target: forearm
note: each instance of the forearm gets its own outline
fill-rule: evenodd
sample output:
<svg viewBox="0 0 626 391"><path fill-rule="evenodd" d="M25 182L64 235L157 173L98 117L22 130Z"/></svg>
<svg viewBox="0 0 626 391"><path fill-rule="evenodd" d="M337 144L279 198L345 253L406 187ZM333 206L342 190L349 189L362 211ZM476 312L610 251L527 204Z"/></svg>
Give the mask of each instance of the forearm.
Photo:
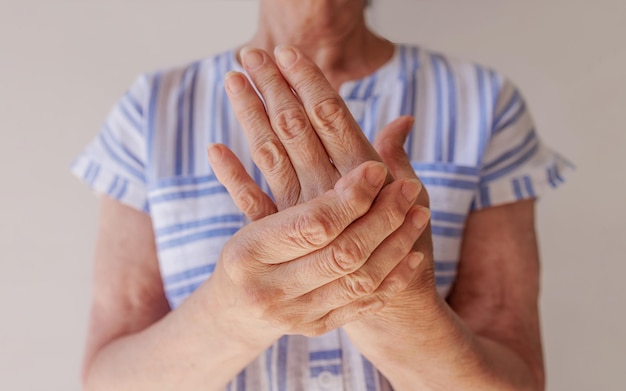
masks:
<svg viewBox="0 0 626 391"><path fill-rule="evenodd" d="M446 304L441 300L436 311L422 309L417 312L411 312L407 309L406 314L414 314L410 318L405 316L397 323L359 321L348 325L345 328L358 349L379 369L398 391L409 391L417 389L432 390L448 390L452 389L473 390L540 390L544 387L527 362L516 352L502 344L471 332ZM428 319L419 319L420 314L428 313Z"/></svg>
<svg viewBox="0 0 626 391"><path fill-rule="evenodd" d="M220 390L259 354L273 342L268 339L255 345L234 337L236 330L234 325L227 333L214 316L206 316L216 310L206 298L206 283L187 299L181 306L141 332L117 338L100 349L89 362L84 373L84 390L122 390Z"/></svg>

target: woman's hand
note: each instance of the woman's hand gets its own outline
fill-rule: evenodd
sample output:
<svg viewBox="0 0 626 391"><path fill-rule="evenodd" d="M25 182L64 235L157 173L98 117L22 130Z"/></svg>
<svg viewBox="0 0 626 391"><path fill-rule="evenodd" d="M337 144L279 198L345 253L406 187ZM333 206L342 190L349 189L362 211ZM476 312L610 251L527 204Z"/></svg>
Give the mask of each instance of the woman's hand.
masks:
<svg viewBox="0 0 626 391"><path fill-rule="evenodd" d="M387 172L382 164L368 161L337 181L333 189L311 200L253 222L240 230L225 246L215 271L209 282L214 313L221 322L225 335L235 332L238 339L244 338L254 348L271 343L283 334L319 335L341 326L369 312L377 311L408 286L424 254L411 252L412 245L426 227L427 219L422 218L421 207L413 206L422 187L417 180L398 180L383 188ZM211 152L212 161L217 167L227 159L237 159L225 148L221 146ZM391 258L398 261L390 263L383 258Z"/></svg>
<svg viewBox="0 0 626 391"><path fill-rule="evenodd" d="M268 54L260 50L246 48L242 52L242 61L263 100L257 94L254 88L242 74L232 73L227 77L226 88L236 114L248 138L252 157L264 175L276 200L276 205L264 194L247 174L235 156L223 146L210 147L211 162L217 177L226 187L239 207L254 221L275 212L314 198L330 188L344 175L364 161L370 160L385 161L394 177L419 182L402 147L412 124L412 117L401 117L384 128L375 143L380 155L365 137L339 95L335 92L319 69L294 48L283 47L276 50L277 66ZM428 259L421 268L421 278L413 278L412 287L418 286L430 296L428 303L436 302L430 228L425 228L426 233L415 238L413 248ZM408 248L399 254L394 248L405 246L402 242L393 244L397 236L388 230L387 245L376 249L376 257L360 260L364 266L390 271L403 260ZM429 219L427 193L422 190L415 206L416 218L425 226ZM403 309L402 317L406 316L403 301L391 300L396 308ZM371 220L367 229L376 229L379 221ZM393 177L389 174L384 184L392 183ZM386 321L393 322L395 316L390 316ZM410 294L412 302L416 295ZM356 275L362 271L355 269ZM219 152L219 160L215 155Z"/></svg>

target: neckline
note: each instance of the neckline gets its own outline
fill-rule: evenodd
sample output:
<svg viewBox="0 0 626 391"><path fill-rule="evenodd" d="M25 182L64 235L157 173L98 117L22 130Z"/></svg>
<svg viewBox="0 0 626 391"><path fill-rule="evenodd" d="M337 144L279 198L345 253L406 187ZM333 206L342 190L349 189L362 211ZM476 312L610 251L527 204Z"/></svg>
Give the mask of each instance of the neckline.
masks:
<svg viewBox="0 0 626 391"><path fill-rule="evenodd" d="M349 80L341 84L338 92L340 96L346 100L363 99L369 98L374 92L372 89L376 82L385 79L390 75L395 74L400 62L400 53L402 50L402 45L393 43L393 52L391 57L383 64L371 73L359 79ZM237 59L236 48L229 51L230 58L233 65L233 70L247 74Z"/></svg>

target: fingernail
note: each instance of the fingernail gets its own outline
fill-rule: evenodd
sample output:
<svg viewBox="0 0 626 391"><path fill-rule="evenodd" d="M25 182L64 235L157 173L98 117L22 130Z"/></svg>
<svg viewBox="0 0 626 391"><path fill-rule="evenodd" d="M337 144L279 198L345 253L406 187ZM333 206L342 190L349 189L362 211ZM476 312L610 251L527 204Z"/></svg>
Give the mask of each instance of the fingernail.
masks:
<svg viewBox="0 0 626 391"><path fill-rule="evenodd" d="M209 144L207 148L208 148L208 153L209 159L211 163L214 163L220 160L222 153L221 149L214 144Z"/></svg>
<svg viewBox="0 0 626 391"><path fill-rule="evenodd" d="M414 270L417 269L425 257L423 253L421 252L414 252L416 253L412 253L409 257L408 264L410 268Z"/></svg>
<svg viewBox="0 0 626 391"><path fill-rule="evenodd" d="M244 67L249 68L247 69L253 70L257 68L263 64L265 60L263 54L259 50L247 47L244 47L241 52L241 57Z"/></svg>
<svg viewBox="0 0 626 391"><path fill-rule="evenodd" d="M226 86L231 93L236 94L242 91L245 87L245 81L243 78L244 76L237 72L230 71L225 75L225 80Z"/></svg>
<svg viewBox="0 0 626 391"><path fill-rule="evenodd" d="M376 163L366 168L365 177L369 184L374 187L378 187L382 183L386 177L387 170L383 163Z"/></svg>
<svg viewBox="0 0 626 391"><path fill-rule="evenodd" d="M414 225L417 229L421 229L425 226L426 226L430 219L431 215L430 209L423 207L419 207L418 211L413 213L412 221Z"/></svg>
<svg viewBox="0 0 626 391"><path fill-rule="evenodd" d="M402 185L401 192L405 199L409 202L414 202L421 189L421 185L419 181L414 179L412 179L407 181Z"/></svg>
<svg viewBox="0 0 626 391"><path fill-rule="evenodd" d="M284 46L278 46L275 50L275 56L278 63L282 68L287 68L293 64L297 60L297 55L294 50L288 47Z"/></svg>

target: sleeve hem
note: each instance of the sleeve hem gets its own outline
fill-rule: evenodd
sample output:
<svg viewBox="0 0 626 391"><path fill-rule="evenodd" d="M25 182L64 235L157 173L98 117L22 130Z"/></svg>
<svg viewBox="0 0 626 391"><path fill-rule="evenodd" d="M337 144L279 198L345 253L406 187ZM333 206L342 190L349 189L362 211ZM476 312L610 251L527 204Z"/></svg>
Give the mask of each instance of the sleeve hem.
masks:
<svg viewBox="0 0 626 391"><path fill-rule="evenodd" d="M532 172L499 181L486 185L481 186L478 190L477 196L472 210L478 210L534 198L540 198L548 192L561 186L573 171L574 167L564 159L557 155L552 164L536 169Z"/></svg>
<svg viewBox="0 0 626 391"><path fill-rule="evenodd" d="M144 185L126 176L120 175L110 168L99 163L85 156L79 156L72 164L69 171L82 182L88 185L95 193L106 195L134 209L147 213L149 212L149 207L146 193Z"/></svg>

